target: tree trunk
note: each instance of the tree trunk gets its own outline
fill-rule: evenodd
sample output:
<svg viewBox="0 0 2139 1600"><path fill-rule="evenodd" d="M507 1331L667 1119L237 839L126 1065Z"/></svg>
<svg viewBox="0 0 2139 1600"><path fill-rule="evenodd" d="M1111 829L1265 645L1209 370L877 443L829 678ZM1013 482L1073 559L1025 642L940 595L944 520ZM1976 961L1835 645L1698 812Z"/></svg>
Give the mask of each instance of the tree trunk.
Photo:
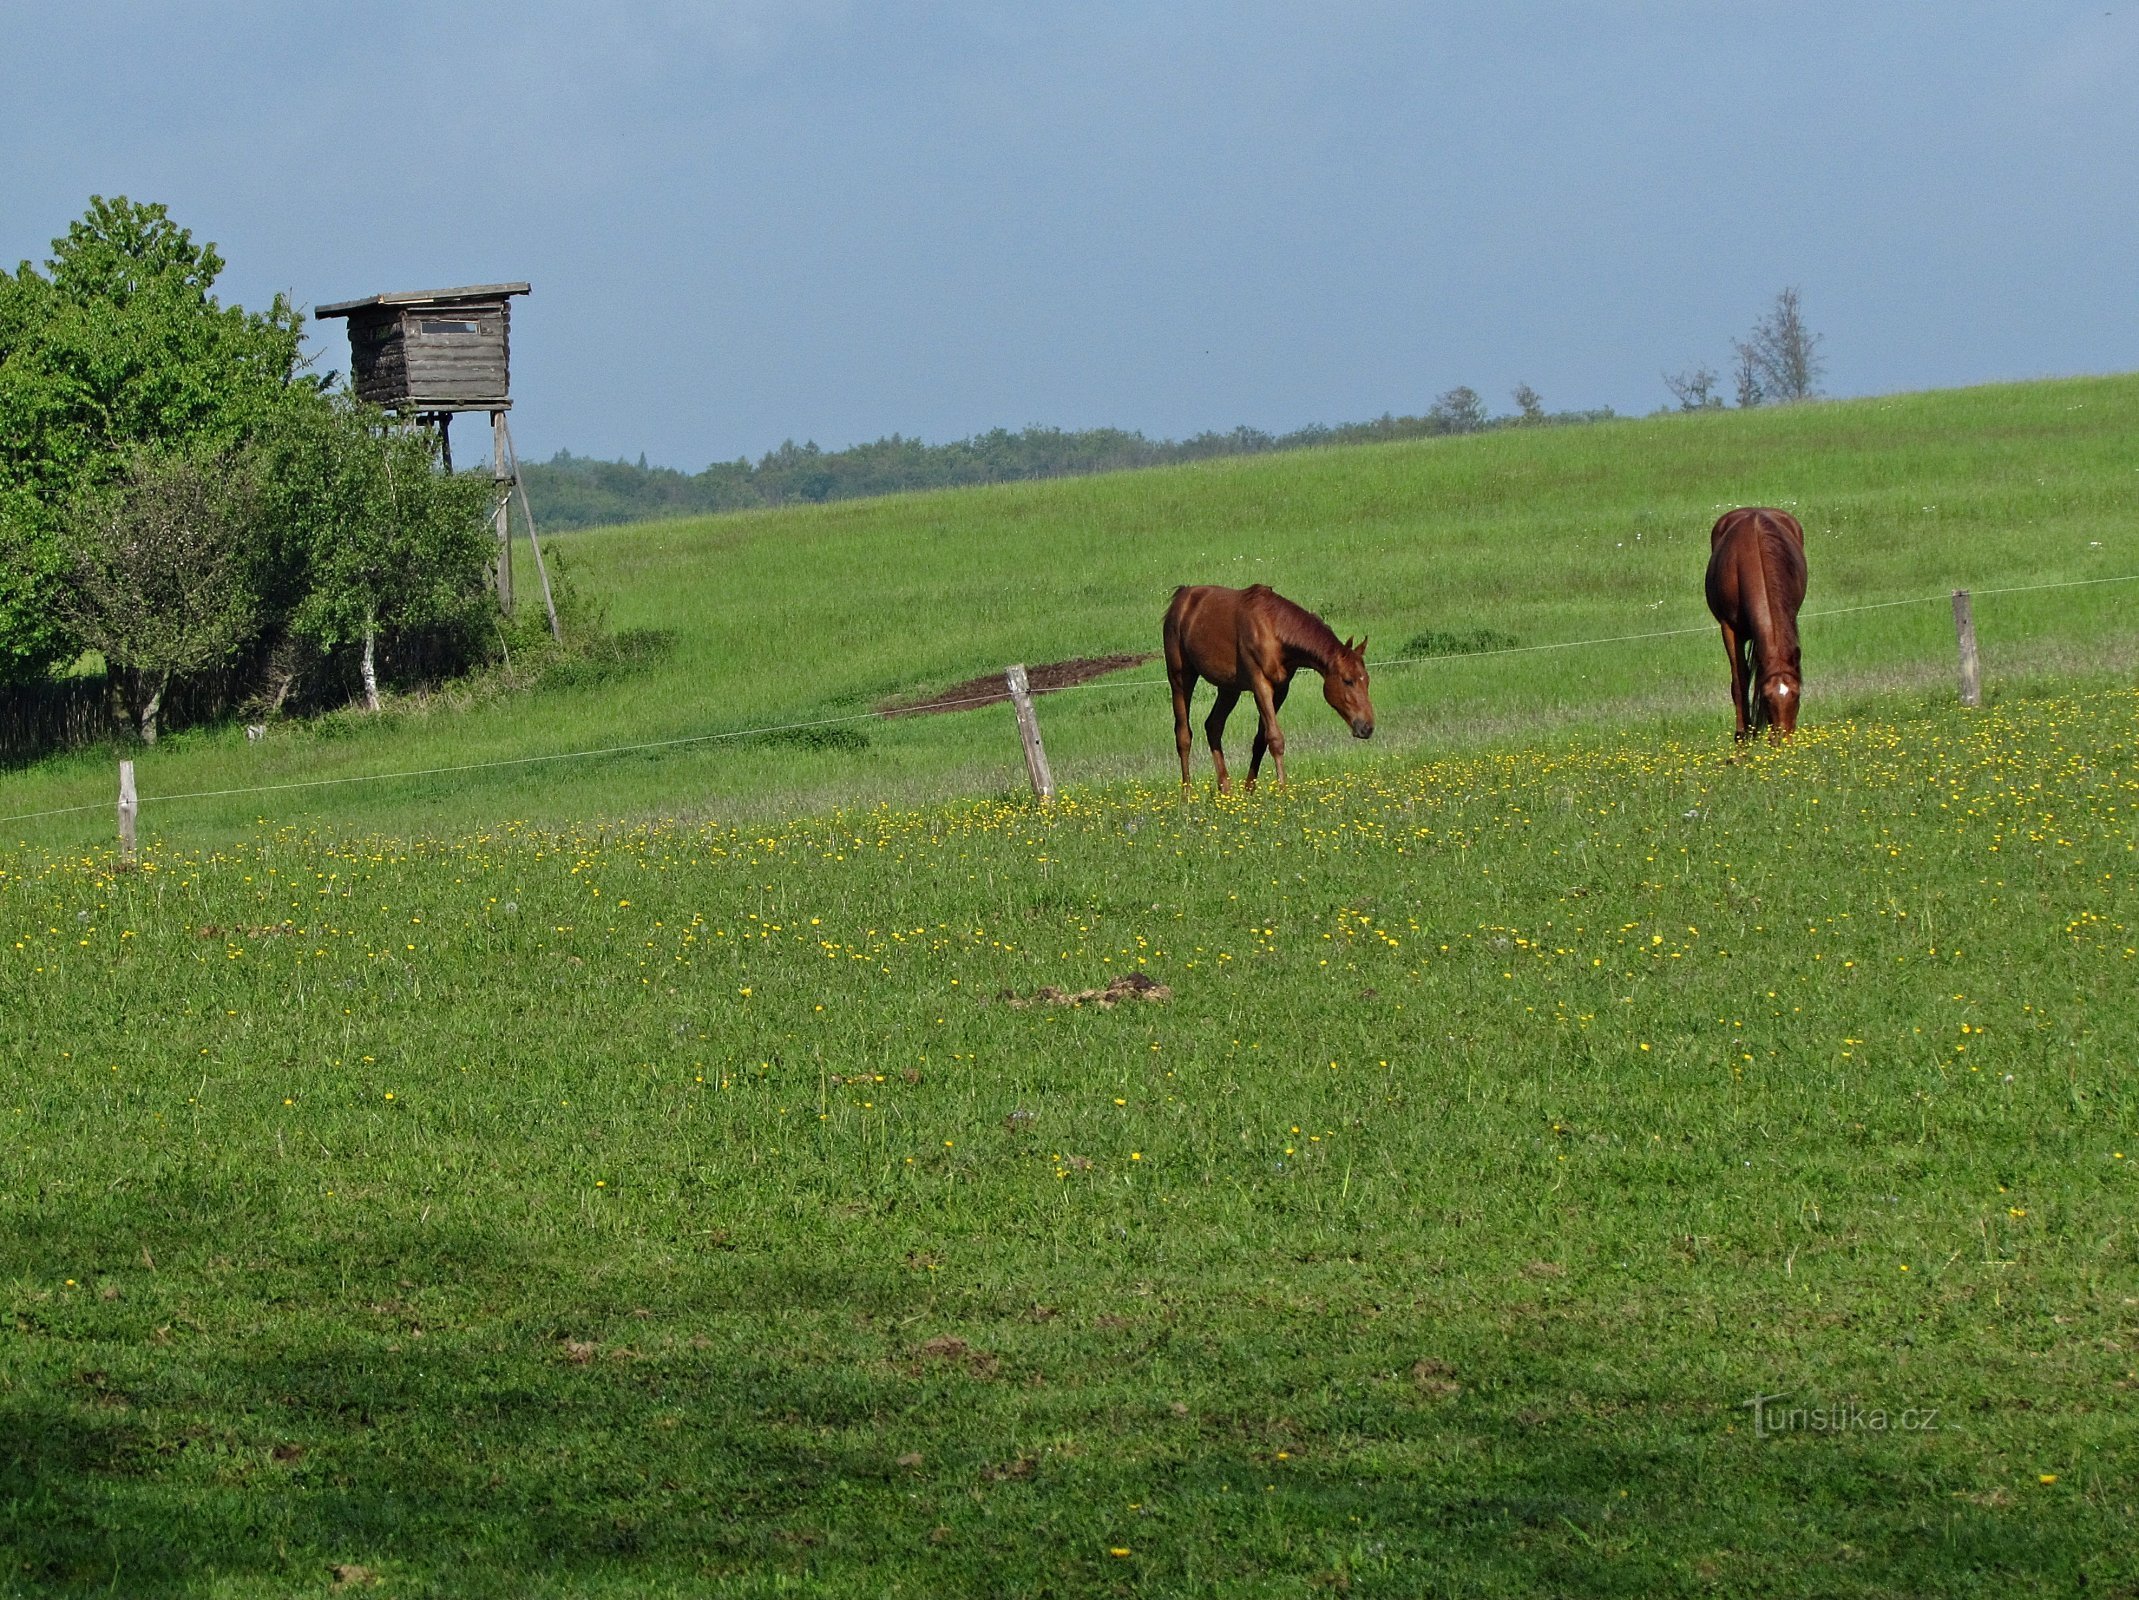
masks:
<svg viewBox="0 0 2139 1600"><path fill-rule="evenodd" d="M361 672L367 711L376 712L382 708L377 684L375 660L376 627L371 620L367 619L361 663Z"/></svg>
<svg viewBox="0 0 2139 1600"><path fill-rule="evenodd" d="M268 653L264 689L265 716L272 718L280 716L287 699L300 675L301 659L297 642L286 628L279 631Z"/></svg>
<svg viewBox="0 0 2139 1600"><path fill-rule="evenodd" d="M107 680L114 726L122 725L141 743L153 745L157 740L160 709L168 674L135 667L107 666Z"/></svg>
<svg viewBox="0 0 2139 1600"><path fill-rule="evenodd" d="M169 674L162 672L146 672L142 674L143 685L147 690L138 707L138 733L143 744L153 746L157 741L160 709Z"/></svg>

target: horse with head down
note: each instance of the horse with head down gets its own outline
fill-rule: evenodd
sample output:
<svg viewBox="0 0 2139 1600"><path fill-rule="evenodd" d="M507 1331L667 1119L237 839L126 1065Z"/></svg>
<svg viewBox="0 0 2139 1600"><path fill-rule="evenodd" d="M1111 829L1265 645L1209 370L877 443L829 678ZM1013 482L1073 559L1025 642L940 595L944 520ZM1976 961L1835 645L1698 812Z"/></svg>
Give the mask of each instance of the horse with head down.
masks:
<svg viewBox="0 0 2139 1600"><path fill-rule="evenodd" d="M1807 589L1803 528L1792 514L1771 508L1740 508L1727 512L1714 524L1705 587L1708 606L1718 621L1729 660L1737 739L1743 741L1765 728L1775 739L1787 738L1794 730L1802 693L1800 646L1796 618Z"/></svg>
<svg viewBox="0 0 2139 1600"><path fill-rule="evenodd" d="M1212 681L1218 696L1205 725L1220 792L1229 789L1229 776L1221 745L1224 724L1243 692L1252 695L1260 717L1245 787L1253 789L1266 748L1274 760L1277 783L1285 784L1284 737L1276 718L1297 669L1309 668L1323 675L1325 698L1361 740L1371 737L1375 726L1364 656L1367 639L1340 641L1320 617L1260 584L1243 589L1214 586L1184 586L1176 590L1163 623L1163 646L1172 691L1176 739L1184 790L1190 786L1190 701L1198 677Z"/></svg>

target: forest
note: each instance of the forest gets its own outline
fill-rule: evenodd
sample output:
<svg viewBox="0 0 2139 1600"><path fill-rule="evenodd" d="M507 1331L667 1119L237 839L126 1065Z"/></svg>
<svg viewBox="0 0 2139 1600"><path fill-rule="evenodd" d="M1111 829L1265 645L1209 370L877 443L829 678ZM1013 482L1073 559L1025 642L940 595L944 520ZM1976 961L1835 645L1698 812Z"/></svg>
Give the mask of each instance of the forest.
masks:
<svg viewBox="0 0 2139 1600"><path fill-rule="evenodd" d="M1515 392L1516 412L1494 417L1474 389L1448 390L1423 415L1384 415L1368 422L1310 426L1278 434L1247 426L1174 441L1117 428L1073 430L1037 425L1014 431L1001 428L936 446L897 434L838 451L789 441L758 459L715 462L696 475L646 463L600 460L561 450L547 462L521 464L529 495L543 527L559 530L715 512L832 501L918 490L1036 480L1299 449L1423 438L1507 427L1581 424L1610 418L1611 409L1550 412L1526 385Z"/></svg>

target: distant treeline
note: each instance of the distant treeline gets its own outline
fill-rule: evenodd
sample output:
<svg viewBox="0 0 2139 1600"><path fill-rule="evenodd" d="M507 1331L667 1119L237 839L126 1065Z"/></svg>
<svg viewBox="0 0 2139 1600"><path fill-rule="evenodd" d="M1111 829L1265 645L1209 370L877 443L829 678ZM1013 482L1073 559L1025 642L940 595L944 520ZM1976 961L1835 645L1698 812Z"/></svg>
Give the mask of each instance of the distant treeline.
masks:
<svg viewBox="0 0 2139 1600"><path fill-rule="evenodd" d="M1509 427L1582 424L1610 418L1612 410L1547 413L1529 390L1518 391L1519 414L1491 418L1473 391L1453 390L1423 416L1384 416L1373 421L1333 426L1315 425L1279 435L1247 427L1175 441L1149 439L1139 432L1108 428L1075 431L1035 426L1017 432L1001 429L939 446L897 435L839 451L789 441L760 459L715 463L696 475L646 463L605 462L560 451L547 463L522 463L526 486L541 527L565 529L801 503L817 503L909 491L1080 475L1294 449L1412 439Z"/></svg>

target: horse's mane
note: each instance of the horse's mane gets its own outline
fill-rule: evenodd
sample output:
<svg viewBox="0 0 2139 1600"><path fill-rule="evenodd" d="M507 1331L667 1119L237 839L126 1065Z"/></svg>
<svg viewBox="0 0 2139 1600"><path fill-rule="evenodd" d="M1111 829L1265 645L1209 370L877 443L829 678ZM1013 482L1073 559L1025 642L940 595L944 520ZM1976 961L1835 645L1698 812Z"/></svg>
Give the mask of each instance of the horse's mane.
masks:
<svg viewBox="0 0 2139 1600"><path fill-rule="evenodd" d="M1333 661L1343 647L1337 635L1319 616L1262 584L1255 584L1244 591L1248 602L1269 616L1275 624L1281 644L1297 650L1321 664Z"/></svg>

